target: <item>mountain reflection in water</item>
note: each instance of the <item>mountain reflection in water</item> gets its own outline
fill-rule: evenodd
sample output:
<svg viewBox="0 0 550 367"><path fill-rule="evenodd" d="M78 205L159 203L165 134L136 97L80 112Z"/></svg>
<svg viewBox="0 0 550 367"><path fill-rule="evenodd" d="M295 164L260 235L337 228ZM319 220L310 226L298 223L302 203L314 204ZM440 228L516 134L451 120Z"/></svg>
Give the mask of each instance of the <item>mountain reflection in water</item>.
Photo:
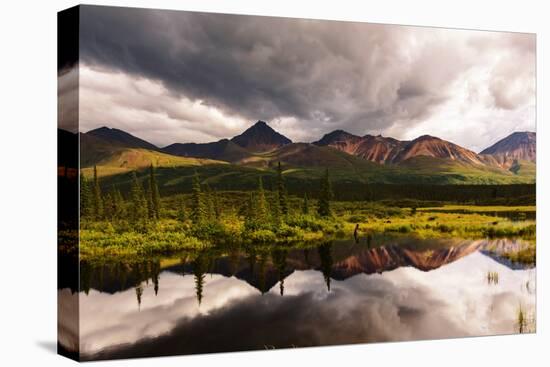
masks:
<svg viewBox="0 0 550 367"><path fill-rule="evenodd" d="M81 354L84 359L101 359L309 346L518 333L517 316L519 306L529 314L534 314L535 300L535 270L511 266L497 256L499 250L522 245L505 239L498 242L453 240L448 243L424 241L412 244L390 243L377 247L348 242L323 244L317 248L247 253L237 251L227 254L208 254L182 255L181 259L159 260L130 265L114 264L97 267L81 264L81 293L75 294L64 288L67 299L80 296L80 314Z"/></svg>

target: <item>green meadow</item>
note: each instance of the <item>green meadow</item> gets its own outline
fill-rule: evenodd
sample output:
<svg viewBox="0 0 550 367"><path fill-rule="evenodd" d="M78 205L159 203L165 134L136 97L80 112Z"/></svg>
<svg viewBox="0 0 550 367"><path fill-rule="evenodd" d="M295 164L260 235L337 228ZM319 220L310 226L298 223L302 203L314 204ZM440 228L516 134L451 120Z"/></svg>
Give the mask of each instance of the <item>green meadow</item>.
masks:
<svg viewBox="0 0 550 367"><path fill-rule="evenodd" d="M81 175L81 203L80 256L85 259L127 258L171 254L186 250L199 250L239 246L278 247L305 246L334 238L353 238L383 234L415 238L460 238L469 239L520 238L528 243L528 247L503 255L512 261L535 263L536 223L528 214L536 212L533 205L494 205L450 204L445 202L413 199L358 200L352 201L336 200L329 169L317 181L317 189L310 198L307 192L301 195L289 194L283 170L279 167L265 176L270 187L266 189L263 176L254 177L256 187L252 190L220 190L211 188L212 178L218 176L203 177L196 171L188 177L181 177L179 182L164 181L163 190L173 185L188 187L188 192L164 196L160 195L156 170L151 165L138 176L135 172L131 174L125 190L121 192L116 184L101 184L101 175L96 168ZM509 213L519 213L519 219Z"/></svg>

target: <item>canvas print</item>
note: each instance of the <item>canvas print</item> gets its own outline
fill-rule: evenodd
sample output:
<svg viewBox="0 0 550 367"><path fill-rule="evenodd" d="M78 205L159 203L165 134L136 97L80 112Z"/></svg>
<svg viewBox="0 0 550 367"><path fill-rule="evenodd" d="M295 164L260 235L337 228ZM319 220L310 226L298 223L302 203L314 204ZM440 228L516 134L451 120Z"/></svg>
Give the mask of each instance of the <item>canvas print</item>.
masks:
<svg viewBox="0 0 550 367"><path fill-rule="evenodd" d="M80 5L59 13L58 111L59 161L59 281L59 352L78 361L449 338L536 332L536 101L535 80L536 38L534 34L377 24L351 22Z"/></svg>

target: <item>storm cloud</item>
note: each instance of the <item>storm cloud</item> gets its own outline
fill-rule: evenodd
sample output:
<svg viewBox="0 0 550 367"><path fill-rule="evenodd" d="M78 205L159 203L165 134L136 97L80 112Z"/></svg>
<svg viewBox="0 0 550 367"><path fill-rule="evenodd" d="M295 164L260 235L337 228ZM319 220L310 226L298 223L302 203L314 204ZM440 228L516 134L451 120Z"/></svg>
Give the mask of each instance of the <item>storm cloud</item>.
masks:
<svg viewBox="0 0 550 367"><path fill-rule="evenodd" d="M208 141L235 135L259 119L266 120L274 127L294 140L311 141L334 129L344 129L356 134L377 133L390 134L398 138L411 138L410 134L437 132L443 137L473 148L480 148L493 142L494 125L476 141L451 127L461 119L467 119L473 124L500 124L499 136L518 129L534 129L535 77L535 36L528 34L471 31L345 22L89 6L81 6L80 65L90 72L129 78L124 89L112 82L110 90L97 90L83 80L80 85L91 93L81 97L83 130L105 125L123 128L161 145L183 140ZM123 101L124 110L115 115L107 113L125 91L146 97ZM152 85L161 96L159 105L149 89ZM155 115L139 119L135 116L141 110ZM200 112L208 110L216 116L201 118ZM441 124L448 124L450 128L442 129ZM195 112L189 112L190 106L195 106ZM140 89L138 84L149 83Z"/></svg>

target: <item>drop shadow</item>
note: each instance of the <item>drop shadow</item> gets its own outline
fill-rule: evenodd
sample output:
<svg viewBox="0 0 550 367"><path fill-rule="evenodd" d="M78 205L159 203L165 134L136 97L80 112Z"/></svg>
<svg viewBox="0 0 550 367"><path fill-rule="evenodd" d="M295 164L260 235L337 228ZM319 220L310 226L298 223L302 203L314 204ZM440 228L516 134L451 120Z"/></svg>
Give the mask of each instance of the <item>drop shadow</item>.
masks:
<svg viewBox="0 0 550 367"><path fill-rule="evenodd" d="M36 344L37 345L48 352L55 354L57 354L57 342L55 341L37 341Z"/></svg>

